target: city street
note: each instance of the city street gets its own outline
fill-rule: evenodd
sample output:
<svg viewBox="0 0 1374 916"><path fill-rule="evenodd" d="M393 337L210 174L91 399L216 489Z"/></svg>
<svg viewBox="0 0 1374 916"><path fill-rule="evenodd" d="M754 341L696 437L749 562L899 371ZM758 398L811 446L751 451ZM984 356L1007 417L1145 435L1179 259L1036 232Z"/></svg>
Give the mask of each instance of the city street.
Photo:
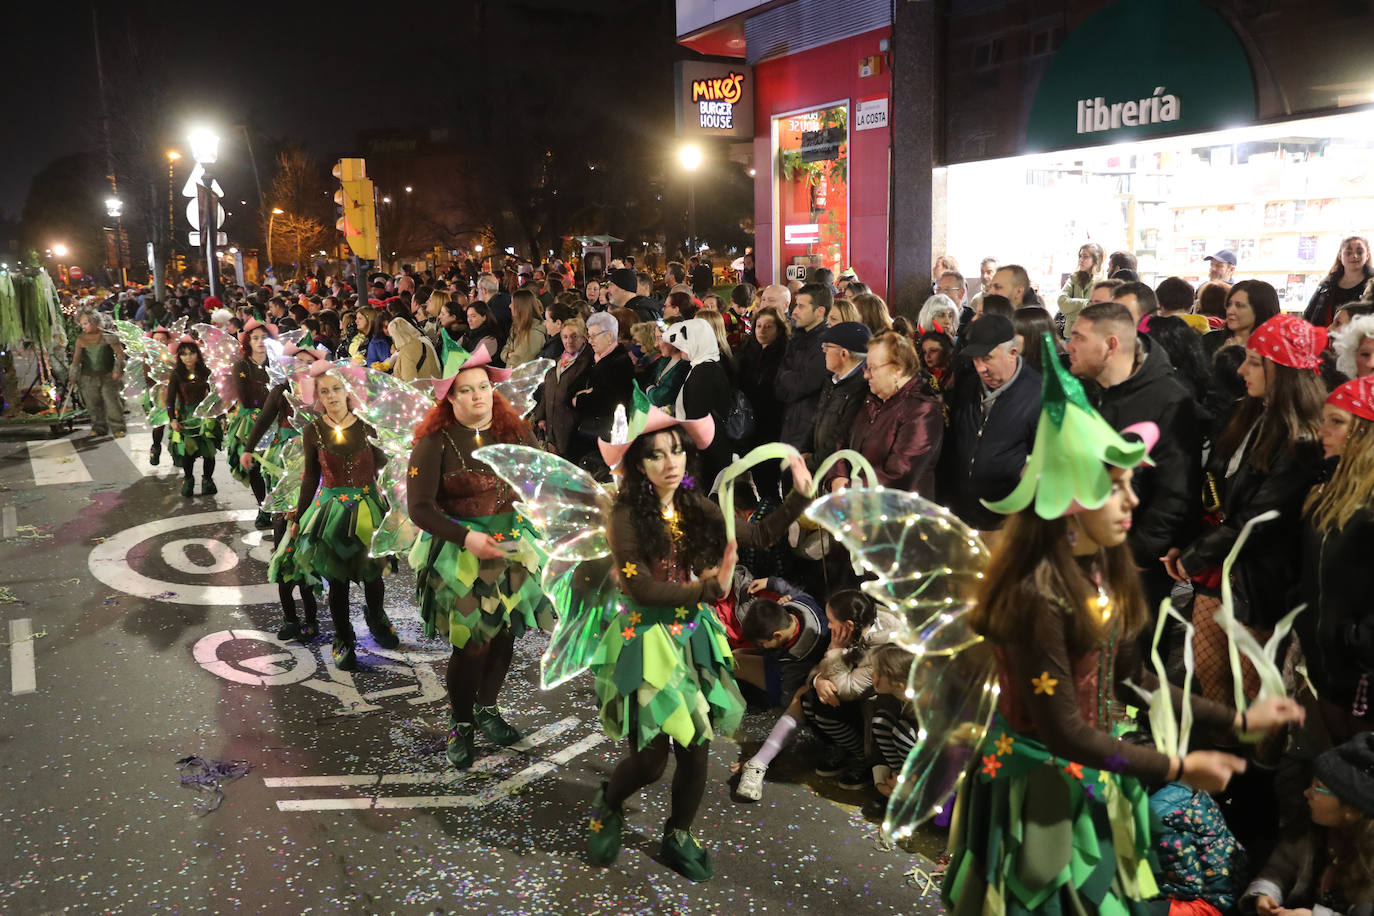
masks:
<svg viewBox="0 0 1374 916"><path fill-rule="evenodd" d="M546 694L536 684L543 634L522 639L502 703L527 738L518 751L479 747L479 764L461 776L444 759L446 646L421 638L407 571L388 579L387 604L404 642L398 652L381 651L367 637L356 596L360 669L351 675L332 667L327 640L308 646L275 640L279 612L265 572L272 540L254 529L251 496L218 464L219 496L182 499L169 461L148 465L148 430L136 423L125 439L27 439L15 431L0 439L0 653L0 769L6 842L0 856L0 913L726 913L936 913L939 895L912 866L931 863L885 844L857 810L865 799L810 776L811 744L801 744L779 760L759 804L733 802L727 782L738 745L719 739L697 832L714 856L717 878L694 886L655 860L669 798L666 781L630 801L628 845L614 869L586 865L583 838L592 795L621 753L601 732L587 676ZM751 750L767 732L768 716L751 714L742 739ZM940 836L922 838L927 855L939 852Z"/></svg>

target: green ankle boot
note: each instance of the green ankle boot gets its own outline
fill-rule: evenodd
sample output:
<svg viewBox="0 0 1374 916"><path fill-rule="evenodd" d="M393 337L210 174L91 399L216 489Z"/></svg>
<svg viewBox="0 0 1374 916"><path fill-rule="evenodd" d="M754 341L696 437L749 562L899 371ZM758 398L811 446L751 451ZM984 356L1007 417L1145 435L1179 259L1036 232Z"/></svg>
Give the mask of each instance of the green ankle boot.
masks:
<svg viewBox="0 0 1374 916"><path fill-rule="evenodd" d="M477 726L485 737L494 744L500 747L506 747L517 743L522 737L520 732L503 719L497 706L484 707L480 706L474 706L474 716Z"/></svg>
<svg viewBox="0 0 1374 916"><path fill-rule="evenodd" d="M689 831L666 826L661 848L661 853L665 861L674 871L695 882L708 880L715 875L709 855Z"/></svg>
<svg viewBox="0 0 1374 916"><path fill-rule="evenodd" d="M458 770L467 770L472 766L475 760L475 749L473 723L455 723L451 721L451 727L446 748L446 756L450 763Z"/></svg>
<svg viewBox="0 0 1374 916"><path fill-rule="evenodd" d="M594 811L588 824L588 852L590 861L597 866L609 866L615 862L620 851L624 826L623 809L610 806L606 801L607 782L603 781L594 799Z"/></svg>

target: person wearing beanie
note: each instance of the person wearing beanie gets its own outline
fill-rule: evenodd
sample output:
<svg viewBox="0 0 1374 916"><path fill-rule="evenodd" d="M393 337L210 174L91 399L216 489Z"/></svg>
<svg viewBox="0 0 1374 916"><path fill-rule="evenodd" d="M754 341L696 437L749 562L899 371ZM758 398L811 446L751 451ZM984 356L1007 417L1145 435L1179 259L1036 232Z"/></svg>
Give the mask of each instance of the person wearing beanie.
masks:
<svg viewBox="0 0 1374 916"><path fill-rule="evenodd" d="M1214 486L1225 519L1186 545L1172 546L1161 559L1168 575L1178 582L1191 582L1195 592L1193 615L1197 679L1205 697L1231 703L1234 697L1226 634L1213 617L1220 606L1220 568L1247 521L1269 510L1278 511L1278 517L1255 528L1230 573L1236 619L1256 634L1266 634L1296 604L1290 600L1292 586L1300 577L1301 519L1303 503L1319 475L1321 464L1320 423L1325 390L1319 374L1327 334L1295 316L1280 313L1259 325L1248 338L1246 357L1237 373L1245 382L1247 397L1241 401L1208 458L1205 491ZM1258 690L1258 677L1247 664L1245 693L1253 698Z"/></svg>
<svg viewBox="0 0 1374 916"><path fill-rule="evenodd" d="M1374 733L1365 732L1317 757L1313 781L1304 794L1310 814L1310 828L1288 836L1281 842L1240 900L1240 911L1261 916L1371 916L1374 912Z"/></svg>
<svg viewBox="0 0 1374 916"><path fill-rule="evenodd" d="M816 417L807 445L801 449L812 472L834 452L846 446L856 418L863 407L868 393L868 386L864 371L871 331L867 326L859 322L841 322L823 330L820 335L821 349L830 376L822 387L817 405Z"/></svg>
<svg viewBox="0 0 1374 916"><path fill-rule="evenodd" d="M1374 591L1374 571L1368 561L1374 546L1374 375L1345 382L1328 396L1322 410L1321 438L1327 459L1339 461L1329 480L1311 491L1303 508L1301 598L1306 607L1294 623L1331 742L1337 744L1374 727L1369 701L1374 670L1374 611L1367 597Z"/></svg>

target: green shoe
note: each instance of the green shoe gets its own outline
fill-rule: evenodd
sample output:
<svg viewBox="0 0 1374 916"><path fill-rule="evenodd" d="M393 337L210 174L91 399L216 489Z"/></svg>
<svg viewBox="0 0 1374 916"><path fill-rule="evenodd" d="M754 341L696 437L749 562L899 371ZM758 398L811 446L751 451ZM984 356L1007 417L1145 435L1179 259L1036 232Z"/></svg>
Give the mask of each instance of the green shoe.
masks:
<svg viewBox="0 0 1374 916"><path fill-rule="evenodd" d="M520 740L522 736L520 732L504 720L496 706L485 707L474 706L474 717L478 727L486 738L494 744L500 747L506 747L514 744Z"/></svg>
<svg viewBox="0 0 1374 916"><path fill-rule="evenodd" d="M475 760L474 732L472 723L451 723L452 727L447 741L446 752L447 759L457 770L467 770L472 766Z"/></svg>
<svg viewBox="0 0 1374 916"><path fill-rule="evenodd" d="M333 642L332 655L335 666L342 671L356 671L358 666L354 644L342 641L336 637Z"/></svg>
<svg viewBox="0 0 1374 916"><path fill-rule="evenodd" d="M184 479L180 492L183 497L192 497L194 494L194 481L193 477L187 476Z"/></svg>
<svg viewBox="0 0 1374 916"><path fill-rule="evenodd" d="M623 809L611 807L605 800L607 782L603 781L594 799L594 811L588 826L588 856L593 865L608 866L615 862L620 851L624 826Z"/></svg>
<svg viewBox="0 0 1374 916"><path fill-rule="evenodd" d="M676 872L692 881L704 881L714 877L714 870L708 853L688 831L666 826L661 848L661 853L666 863Z"/></svg>
<svg viewBox="0 0 1374 916"><path fill-rule="evenodd" d="M211 477L207 476L203 478L201 491L202 495L212 495L217 494L218 490L216 485Z"/></svg>
<svg viewBox="0 0 1374 916"><path fill-rule="evenodd" d="M288 621L278 630L276 635L278 640L283 641L297 640L301 638L302 632L300 625L295 622Z"/></svg>
<svg viewBox="0 0 1374 916"><path fill-rule="evenodd" d="M400 641L393 626L384 612L379 612L375 618L369 614L365 613L365 621L378 646L385 649L394 650L400 646Z"/></svg>

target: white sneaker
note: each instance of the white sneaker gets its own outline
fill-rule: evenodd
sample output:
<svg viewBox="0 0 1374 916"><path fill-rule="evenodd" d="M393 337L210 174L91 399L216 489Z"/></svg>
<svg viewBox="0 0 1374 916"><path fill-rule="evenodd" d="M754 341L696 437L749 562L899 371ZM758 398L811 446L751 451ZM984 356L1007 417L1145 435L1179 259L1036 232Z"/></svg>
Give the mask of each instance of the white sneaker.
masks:
<svg viewBox="0 0 1374 916"><path fill-rule="evenodd" d="M766 767L751 760L744 763L741 771L737 789L737 794L740 798L751 801L761 800L763 783Z"/></svg>

